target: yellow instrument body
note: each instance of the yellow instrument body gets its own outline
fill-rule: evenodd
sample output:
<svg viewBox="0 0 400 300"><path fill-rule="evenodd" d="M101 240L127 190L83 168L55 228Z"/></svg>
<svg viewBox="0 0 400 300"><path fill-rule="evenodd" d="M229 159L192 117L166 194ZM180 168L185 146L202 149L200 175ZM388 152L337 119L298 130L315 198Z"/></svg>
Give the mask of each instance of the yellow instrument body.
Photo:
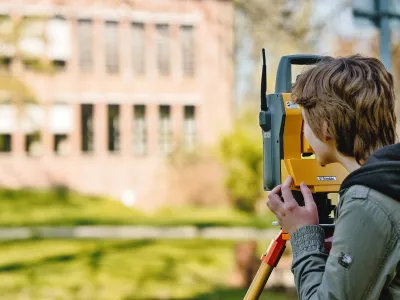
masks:
<svg viewBox="0 0 400 300"><path fill-rule="evenodd" d="M305 182L310 189L312 193L318 193L322 192L329 193L337 193L343 181L348 174L348 172L343 166L338 163L334 163L323 166L320 165L315 157L314 152L304 137L304 129L303 120L301 112L301 107L292 103L291 93L282 93L282 99L285 108L286 118L284 124L283 138L284 142L283 149L283 159L281 159L281 182L285 181L289 174L293 179L292 190L300 190L300 186L301 182ZM313 154L305 158L304 154Z"/></svg>

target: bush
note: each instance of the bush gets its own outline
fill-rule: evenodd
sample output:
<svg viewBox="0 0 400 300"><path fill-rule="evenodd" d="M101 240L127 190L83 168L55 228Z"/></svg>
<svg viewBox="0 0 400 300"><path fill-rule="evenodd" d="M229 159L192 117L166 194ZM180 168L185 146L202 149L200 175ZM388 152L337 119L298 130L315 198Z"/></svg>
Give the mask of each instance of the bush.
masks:
<svg viewBox="0 0 400 300"><path fill-rule="evenodd" d="M263 191L262 186L262 145L261 130L258 124L258 112L254 109L247 109L239 115L234 125L233 131L222 139L220 145L220 150L224 164L226 165L228 175L226 179L226 186L229 191L232 202L238 209L254 213L256 201L261 197Z"/></svg>

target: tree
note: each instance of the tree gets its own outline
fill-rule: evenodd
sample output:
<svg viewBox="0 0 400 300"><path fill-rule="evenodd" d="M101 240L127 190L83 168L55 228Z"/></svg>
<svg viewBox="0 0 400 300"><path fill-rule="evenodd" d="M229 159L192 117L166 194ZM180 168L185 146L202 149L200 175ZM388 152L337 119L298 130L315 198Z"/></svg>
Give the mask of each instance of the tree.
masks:
<svg viewBox="0 0 400 300"><path fill-rule="evenodd" d="M266 48L268 58L268 68L275 70L281 56L287 54L312 52L314 35L323 26L319 24L311 24L313 0L298 1L276 0L233 0L237 11L236 18L240 15L246 17L250 36L243 29L243 23L236 22L236 39L235 51L240 47L250 47L250 45L239 46L243 38L252 44L252 61L257 62L261 57L261 48ZM239 109L237 118L232 132L223 138L220 145L221 154L227 169L226 187L229 191L232 202L238 208L252 213L255 209L255 204L263 194L262 183L262 147L261 130L258 124L258 109L254 104L259 104L259 96L261 72L261 68L252 73L252 78L246 79L251 87L246 97L254 99L254 101L248 101L242 113ZM268 76L268 86L273 88L275 80L274 76Z"/></svg>
<svg viewBox="0 0 400 300"><path fill-rule="evenodd" d="M45 49L46 38L44 28L39 28L39 33L29 33L29 28L35 26L34 22L45 24L45 17L35 17L7 16L0 16L0 45L2 50L0 54L0 61L3 68L0 79L0 90L10 95L7 96L13 100L14 104L20 107L27 101L31 102L36 100L36 96L30 87L21 79L22 69L24 64L37 71L46 72L52 72L53 68L45 55L36 56L28 54L25 50L27 46L23 43L29 38L36 38L42 44Z"/></svg>
<svg viewBox="0 0 400 300"><path fill-rule="evenodd" d="M261 66L261 49L265 48L267 53L268 77L268 90L272 93L275 83L275 74L280 58L284 55L300 53L315 53L316 46L323 31L326 27L330 18L339 14L352 3L348 0L343 0L330 11L328 17L321 20L317 18L315 10L316 0L234 0L237 14L245 17L249 28L248 33L236 28L236 52L238 51L239 43L244 39L251 39L251 44L243 46L252 48L252 61L256 63L256 67L252 74L249 84L250 85L249 92L245 97L248 99L258 100L259 86L261 74L261 67L257 69L257 66ZM243 27L242 22L236 27Z"/></svg>
<svg viewBox="0 0 400 300"><path fill-rule="evenodd" d="M269 71L276 69L282 55L298 53L313 53L318 40L318 36L326 26L325 20L319 21L314 18L314 0L233 0L237 11L236 17L243 16L247 19L248 33L243 28L243 22L236 22L236 39L235 51L238 51L238 47L252 47L251 58L253 62L260 62L261 56L261 48L265 48L267 53L268 77L269 93L274 86L275 80L274 72ZM244 110L243 114L239 111L232 133L223 139L220 145L222 156L227 168L228 176L225 184L230 192L232 201L238 208L248 211L254 211L257 200L263 195L262 184L262 147L261 130L258 124L258 112L261 71L261 66L246 79L251 88L245 97L254 101L246 101L253 106ZM347 7L348 3L344 2L330 13L335 14ZM249 45L243 45L243 39L249 40Z"/></svg>
<svg viewBox="0 0 400 300"><path fill-rule="evenodd" d="M45 27L46 17L0 16L0 23L0 103L13 104L17 109L17 114L18 118L26 118L24 111L27 104L38 102L37 96L31 88L23 81L22 71L24 65L35 71L50 73L54 71L51 63L44 53L46 48L46 42ZM41 46L41 54L32 54L27 51L32 44L32 40L34 46ZM39 132L35 132L34 137L35 141L39 139ZM0 144L4 143L4 138L2 135Z"/></svg>
<svg viewBox="0 0 400 300"><path fill-rule="evenodd" d="M256 203L263 194L262 183L262 147L261 130L258 125L257 113L255 109L248 108L240 114L235 123L232 132L224 137L221 141L220 146L220 151L222 159L226 166L227 170L226 186L230 194L230 197L234 205L241 210L249 212L254 212Z"/></svg>

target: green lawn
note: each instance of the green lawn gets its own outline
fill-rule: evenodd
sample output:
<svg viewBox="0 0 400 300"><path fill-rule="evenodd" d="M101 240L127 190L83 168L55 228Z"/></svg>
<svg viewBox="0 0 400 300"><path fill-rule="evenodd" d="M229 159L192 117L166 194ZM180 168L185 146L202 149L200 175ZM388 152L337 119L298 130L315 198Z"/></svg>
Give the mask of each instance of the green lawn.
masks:
<svg viewBox="0 0 400 300"><path fill-rule="evenodd" d="M151 214L142 212L126 207L119 202L112 199L85 196L63 189L56 189L43 191L27 190L10 190L0 189L0 226L26 226L45 225L64 226L100 224L119 225L127 224L134 225L166 225L170 226L187 225L194 225L199 227L212 226L250 226L262 228L270 227L274 217L270 213L262 216L256 216L227 208L201 207L165 208Z"/></svg>
<svg viewBox="0 0 400 300"><path fill-rule="evenodd" d="M233 250L234 242L194 240L158 241L147 240L135 241L94 241L34 240L32 241L8 242L0 243L0 299L25 299L29 300L66 299L126 300L131 299L174 299L213 300L242 299L246 291L227 288L227 280L233 266ZM288 295L266 291L260 299L280 300L297 299L294 294Z"/></svg>
<svg viewBox="0 0 400 300"><path fill-rule="evenodd" d="M190 299L193 300L236 300L234 299L242 300L245 295L247 291L246 290L230 289L221 289L223 290L218 290ZM293 300L298 299L294 291L283 292L279 293L276 292L264 291L259 298L261 300Z"/></svg>
<svg viewBox="0 0 400 300"><path fill-rule="evenodd" d="M234 241L196 240L139 240L131 241L51 240L29 240L25 241L0 241L0 299L48 300L63 299L73 300L77 299L88 300L172 299L213 300L242 299L247 290L237 290L227 285L229 275L232 271L234 258ZM210 226L246 226L269 227L273 219L272 215L256 216L225 208L186 207L182 208L164 208L150 215L124 206L119 202L111 199L83 196L64 189L42 191L26 190L15 191L2 189L0 193L0 226L6 227L43 225L66 226L96 224L121 225L125 224L138 225L193 225L201 227ZM280 300L297 299L293 296L265 291L260 299ZM265 251L270 241L263 241L259 246L259 251Z"/></svg>

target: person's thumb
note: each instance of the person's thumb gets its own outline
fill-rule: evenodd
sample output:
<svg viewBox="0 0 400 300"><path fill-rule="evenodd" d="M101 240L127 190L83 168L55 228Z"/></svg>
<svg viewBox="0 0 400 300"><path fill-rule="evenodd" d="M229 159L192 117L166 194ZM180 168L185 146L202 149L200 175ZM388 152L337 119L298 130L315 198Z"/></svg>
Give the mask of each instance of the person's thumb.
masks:
<svg viewBox="0 0 400 300"><path fill-rule="evenodd" d="M303 197L306 209L316 209L316 204L313 198L313 196L310 190L304 182L303 181L300 185L300 187Z"/></svg>

